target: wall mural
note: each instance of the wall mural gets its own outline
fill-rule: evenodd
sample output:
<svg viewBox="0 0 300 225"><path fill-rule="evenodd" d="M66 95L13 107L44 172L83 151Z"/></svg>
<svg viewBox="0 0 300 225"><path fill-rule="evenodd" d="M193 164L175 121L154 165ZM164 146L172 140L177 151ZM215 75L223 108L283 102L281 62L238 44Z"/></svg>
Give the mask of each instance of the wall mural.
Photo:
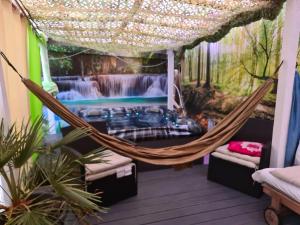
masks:
<svg viewBox="0 0 300 225"><path fill-rule="evenodd" d="M160 106L167 104L167 75L166 54L152 54L137 58L124 57L105 55L102 53L91 50L78 48L79 47L66 46L55 43L48 44L50 68L52 79L57 84L59 91L57 98L73 112L89 121L110 120L115 112L110 109L119 109L120 113L124 111L124 117L117 122L132 127L132 122L131 115L137 115L138 113L125 112L123 107L138 107L141 111L143 106L152 105ZM65 126L65 122L56 117L55 132L59 132L59 126Z"/></svg>
<svg viewBox="0 0 300 225"><path fill-rule="evenodd" d="M243 100L268 78L273 76L274 71L280 63L281 36L283 24L284 8L275 21L261 20L246 26L232 29L230 33L217 43L203 43L191 50L185 51L184 59L181 63L180 87L186 110L189 116L197 120L203 128L218 121L231 111L237 104ZM53 80L57 83L59 91L57 98L70 108L76 114L101 114L99 107L110 108L123 106L128 107L146 105L166 105L167 97L167 75L166 55L158 53L139 58L133 58L103 55L96 51L60 45L52 43L49 47L50 68ZM255 111L254 116L272 120L274 116L277 85L277 75L274 75L275 83L272 89ZM73 57L66 57L73 54Z"/></svg>
<svg viewBox="0 0 300 225"><path fill-rule="evenodd" d="M218 120L222 118L231 111L234 107L251 93L261 84L273 74L276 68L280 63L281 36L283 24L283 13L282 11L275 21L261 20L246 26L232 29L230 33L217 43L203 43L191 50L186 51L184 63L182 67L182 90L188 114L200 120L203 116ZM274 87L257 108L254 116L273 120L276 98L277 83L276 81ZM274 77L277 82L277 76Z"/></svg>
<svg viewBox="0 0 300 225"><path fill-rule="evenodd" d="M91 50L83 50L79 48L54 44L49 44L50 68L53 81L58 85L59 91L57 98L67 105L80 105L84 104L93 105L106 104L110 102L120 102L124 103L129 102L134 103L135 101L142 102L150 102L166 103L167 95L167 87L166 62L165 55L152 55L142 58L133 58L104 55ZM71 55L75 52L81 53L70 57L66 56Z"/></svg>
<svg viewBox="0 0 300 225"><path fill-rule="evenodd" d="M60 91L56 98L63 101L74 100L95 100L103 98L111 98L142 97L166 97L167 93L167 80L165 74L132 74L128 75L118 74L110 74L106 75L77 76L52 76L53 80L58 86Z"/></svg>

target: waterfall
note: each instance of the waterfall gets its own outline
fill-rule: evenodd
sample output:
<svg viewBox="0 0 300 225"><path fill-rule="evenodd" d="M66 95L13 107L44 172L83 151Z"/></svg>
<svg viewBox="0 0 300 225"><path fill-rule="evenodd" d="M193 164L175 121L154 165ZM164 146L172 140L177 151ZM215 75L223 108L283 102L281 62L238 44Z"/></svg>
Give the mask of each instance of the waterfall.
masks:
<svg viewBox="0 0 300 225"><path fill-rule="evenodd" d="M119 97L158 97L167 96L167 78L166 74L119 74L115 75L100 75L83 77L77 76L54 76L53 81L57 83L59 90L58 99L63 100L72 100L97 99L103 97L110 97L114 98Z"/></svg>
<svg viewBox="0 0 300 225"><path fill-rule="evenodd" d="M153 79L152 84L149 86L147 86L147 90L144 94L144 96L166 96L167 94L167 79L166 81L165 77L158 77L155 79Z"/></svg>

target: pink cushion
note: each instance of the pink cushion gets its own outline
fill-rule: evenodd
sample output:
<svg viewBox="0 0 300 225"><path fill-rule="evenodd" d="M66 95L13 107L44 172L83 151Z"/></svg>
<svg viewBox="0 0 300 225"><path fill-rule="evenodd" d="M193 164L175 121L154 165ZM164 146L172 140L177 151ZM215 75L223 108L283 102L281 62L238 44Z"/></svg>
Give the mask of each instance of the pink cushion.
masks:
<svg viewBox="0 0 300 225"><path fill-rule="evenodd" d="M236 141L230 141L228 146L228 150L232 152L236 152L238 153L247 155L252 156L260 157L263 145L263 144L256 142L237 141Z"/></svg>

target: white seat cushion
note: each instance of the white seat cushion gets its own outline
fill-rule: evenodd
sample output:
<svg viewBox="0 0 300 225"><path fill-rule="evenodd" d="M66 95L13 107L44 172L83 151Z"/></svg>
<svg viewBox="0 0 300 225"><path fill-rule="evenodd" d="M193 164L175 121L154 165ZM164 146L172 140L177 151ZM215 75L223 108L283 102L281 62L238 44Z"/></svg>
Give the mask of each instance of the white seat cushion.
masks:
<svg viewBox="0 0 300 225"><path fill-rule="evenodd" d="M218 147L215 151L226 155L234 157L251 162L257 165L259 165L260 161L260 157L255 157L251 156L238 153L232 152L228 150L228 145L229 144Z"/></svg>
<svg viewBox="0 0 300 225"><path fill-rule="evenodd" d="M108 170L100 173L94 174L90 174L86 175L85 180L88 181L92 181L100 179L111 175L116 174L116 178L122 178L120 177L130 176L132 173L132 169L136 170L135 169L135 165L134 163L130 163L123 166Z"/></svg>
<svg viewBox="0 0 300 225"><path fill-rule="evenodd" d="M271 171L271 174L276 177L282 180L283 181L287 182L296 186L300 188L300 166L290 166L292 167L280 168L279 168L275 170Z"/></svg>
<svg viewBox="0 0 300 225"><path fill-rule="evenodd" d="M103 159L108 162L93 164L86 164L85 167L86 175L96 174L101 173L121 167L131 163L132 161L132 159L125 157L113 152L108 150L108 151L104 152L108 155Z"/></svg>
<svg viewBox="0 0 300 225"><path fill-rule="evenodd" d="M270 173L278 168L267 168L265 169L256 171L252 176L252 178L256 181L260 183L265 183L271 186L280 191L291 198L300 203L300 188L294 185L284 181L283 181Z"/></svg>
<svg viewBox="0 0 300 225"><path fill-rule="evenodd" d="M258 167L255 163L245 160L232 156L218 152L214 152L211 154L215 157L228 161L241 165L245 166L250 168L257 169Z"/></svg>

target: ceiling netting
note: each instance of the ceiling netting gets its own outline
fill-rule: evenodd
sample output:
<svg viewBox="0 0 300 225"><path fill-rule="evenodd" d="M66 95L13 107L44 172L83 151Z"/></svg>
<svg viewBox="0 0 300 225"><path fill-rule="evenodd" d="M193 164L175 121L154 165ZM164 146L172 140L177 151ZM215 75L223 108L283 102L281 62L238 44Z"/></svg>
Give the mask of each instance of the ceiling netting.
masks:
<svg viewBox="0 0 300 225"><path fill-rule="evenodd" d="M243 25L262 18L273 19L277 14L282 6L283 0L22 0L22 2L30 13L34 21L41 30L49 37L56 41L107 52L112 52L118 54L135 55L144 52L157 51L167 49L176 49L182 46L188 45L192 46L198 42L203 40L212 41L216 41L226 34L233 27Z"/></svg>

